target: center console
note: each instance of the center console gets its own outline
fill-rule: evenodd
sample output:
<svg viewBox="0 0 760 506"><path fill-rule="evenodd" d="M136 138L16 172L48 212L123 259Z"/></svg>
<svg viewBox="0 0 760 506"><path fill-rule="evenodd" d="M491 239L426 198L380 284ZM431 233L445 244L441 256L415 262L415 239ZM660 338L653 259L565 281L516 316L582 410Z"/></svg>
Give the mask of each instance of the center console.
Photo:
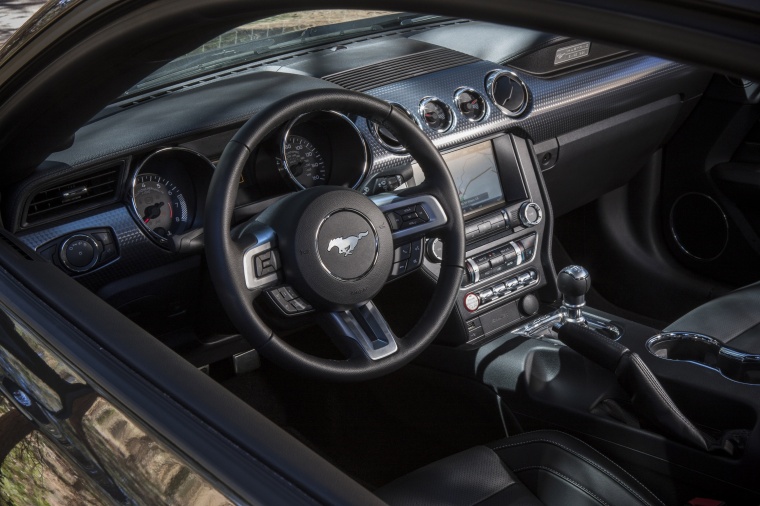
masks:
<svg viewBox="0 0 760 506"><path fill-rule="evenodd" d="M668 504L682 504L693 497L715 497L739 503L760 498L755 475L760 465L760 403L757 399L757 386L760 382L760 357L736 351L706 336L689 333L665 332L584 306L591 279L585 269L573 265L556 274L551 257L552 212L530 143L516 136L503 135L444 154L460 193L466 233L466 272L447 326L419 361L422 365L469 378L497 394L506 433L550 427L574 434L647 480ZM428 241L422 267L435 280L440 260L440 243ZM562 332L568 322L594 334L592 339L577 339L573 346L566 346ZM624 353L626 366L617 359ZM466 179L465 172L479 177Z"/></svg>
<svg viewBox="0 0 760 506"><path fill-rule="evenodd" d="M548 251L550 233L551 213L544 187L539 178L531 149L527 141L512 135L502 135L443 154L459 192L465 223L466 247L466 272L457 298L456 311L451 318L458 320L460 324L451 324L438 339L449 344L474 344L494 336L538 312L540 290L546 290L546 300L556 299L556 285ZM433 240L428 242L423 268L434 277L438 277L439 245ZM545 265L551 266L548 271L543 270Z"/></svg>

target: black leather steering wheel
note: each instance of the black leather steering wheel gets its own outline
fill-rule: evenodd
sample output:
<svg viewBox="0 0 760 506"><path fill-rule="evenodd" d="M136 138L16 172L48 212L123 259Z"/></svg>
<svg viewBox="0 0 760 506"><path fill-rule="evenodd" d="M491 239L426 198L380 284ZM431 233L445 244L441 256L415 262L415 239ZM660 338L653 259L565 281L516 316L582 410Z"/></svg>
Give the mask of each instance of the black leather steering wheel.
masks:
<svg viewBox="0 0 760 506"><path fill-rule="evenodd" d="M418 127L404 113L379 99L339 88L299 92L267 107L243 125L226 147L211 181L206 207L205 250L212 278L222 303L234 324L258 351L281 366L309 376L340 381L364 380L392 372L410 361L434 340L452 310L464 270L464 230L457 190L441 154ZM291 119L310 112L331 110L361 116L392 129L426 174L424 183L396 194L384 194L370 198L344 187L322 186L296 192L284 198L247 223L232 228L232 219L241 173L252 151L268 134ZM440 273L434 293L416 325L403 337L395 336L372 300L388 280L394 260L394 249L421 237L440 237L444 245ZM264 291L283 294L278 287L287 286L300 297L301 305L313 308L317 321L345 354L346 360L329 360L300 351L277 336L257 314L252 301ZM429 220L405 228L388 222L385 214L411 206L423 206Z"/></svg>

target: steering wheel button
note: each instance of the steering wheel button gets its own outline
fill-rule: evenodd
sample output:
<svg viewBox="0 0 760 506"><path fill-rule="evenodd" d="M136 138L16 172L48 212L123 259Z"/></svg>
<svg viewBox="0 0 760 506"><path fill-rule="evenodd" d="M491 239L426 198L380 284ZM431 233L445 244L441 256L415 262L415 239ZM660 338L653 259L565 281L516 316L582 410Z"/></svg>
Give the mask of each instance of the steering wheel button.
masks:
<svg viewBox="0 0 760 506"><path fill-rule="evenodd" d="M295 309L299 312L307 311L312 309L312 307L306 302L302 299L298 298L291 300L290 302Z"/></svg>
<svg viewBox="0 0 760 506"><path fill-rule="evenodd" d="M386 217L392 230L395 231L399 229L402 225L402 221L401 216L393 212L386 213Z"/></svg>
<svg viewBox="0 0 760 506"><path fill-rule="evenodd" d="M415 205L411 205L396 210L397 213L401 215L405 215L416 212L415 211Z"/></svg>
<svg viewBox="0 0 760 506"><path fill-rule="evenodd" d="M289 301L295 299L299 298L299 296L292 287L288 286L280 287L280 291L284 298L284 299Z"/></svg>
<svg viewBox="0 0 760 506"><path fill-rule="evenodd" d="M399 276L405 274L407 271L407 261L405 260L397 263L394 263L391 272L391 276Z"/></svg>
<svg viewBox="0 0 760 506"><path fill-rule="evenodd" d="M255 257L254 260L255 275L258 277L262 276L263 267L263 263L261 258L259 257Z"/></svg>
<svg viewBox="0 0 760 506"><path fill-rule="evenodd" d="M411 213L410 213L402 215L402 221L407 222L414 219L417 219L418 217L417 213L413 212Z"/></svg>
<svg viewBox="0 0 760 506"><path fill-rule="evenodd" d="M394 262L398 262L403 260L407 260L410 257L412 245L410 244L405 244L395 249L394 254Z"/></svg>
<svg viewBox="0 0 760 506"><path fill-rule="evenodd" d="M415 213L416 212L418 217L423 220L423 221L428 222L430 219L427 213L422 205L417 205L415 209Z"/></svg>
<svg viewBox="0 0 760 506"><path fill-rule="evenodd" d="M425 222L422 219L418 218L414 218L404 222L403 224L404 228L407 228L419 225Z"/></svg>

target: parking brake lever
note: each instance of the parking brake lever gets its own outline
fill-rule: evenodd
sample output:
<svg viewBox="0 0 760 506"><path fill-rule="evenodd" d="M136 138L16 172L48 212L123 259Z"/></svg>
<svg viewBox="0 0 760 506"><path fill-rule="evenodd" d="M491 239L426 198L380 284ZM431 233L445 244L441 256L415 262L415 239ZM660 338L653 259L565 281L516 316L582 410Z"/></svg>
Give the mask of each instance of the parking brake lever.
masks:
<svg viewBox="0 0 760 506"><path fill-rule="evenodd" d="M587 327L570 322L553 326L560 340L566 345L595 363L613 372L618 382L629 396L636 414L662 434L707 451L722 451L732 455L739 452L746 437L745 431L726 431L718 440L697 428L678 408L649 368L637 354L621 344L602 335Z"/></svg>

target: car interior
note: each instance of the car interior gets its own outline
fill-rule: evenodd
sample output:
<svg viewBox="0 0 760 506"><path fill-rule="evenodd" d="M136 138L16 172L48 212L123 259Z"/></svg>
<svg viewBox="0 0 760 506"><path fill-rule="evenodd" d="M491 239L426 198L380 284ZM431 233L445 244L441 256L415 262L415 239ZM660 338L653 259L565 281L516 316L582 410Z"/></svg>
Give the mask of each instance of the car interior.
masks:
<svg viewBox="0 0 760 506"><path fill-rule="evenodd" d="M338 37L316 32L310 45L207 68L193 52L124 90L27 171L0 182L3 257L47 265L112 308L321 457L390 504L497 504L609 504L682 504L699 497L746 505L760 502L756 471L760 463L760 284L760 209L757 205L760 152L760 86L754 82L592 40L458 18L416 15L391 16L368 34L346 25Z"/></svg>

